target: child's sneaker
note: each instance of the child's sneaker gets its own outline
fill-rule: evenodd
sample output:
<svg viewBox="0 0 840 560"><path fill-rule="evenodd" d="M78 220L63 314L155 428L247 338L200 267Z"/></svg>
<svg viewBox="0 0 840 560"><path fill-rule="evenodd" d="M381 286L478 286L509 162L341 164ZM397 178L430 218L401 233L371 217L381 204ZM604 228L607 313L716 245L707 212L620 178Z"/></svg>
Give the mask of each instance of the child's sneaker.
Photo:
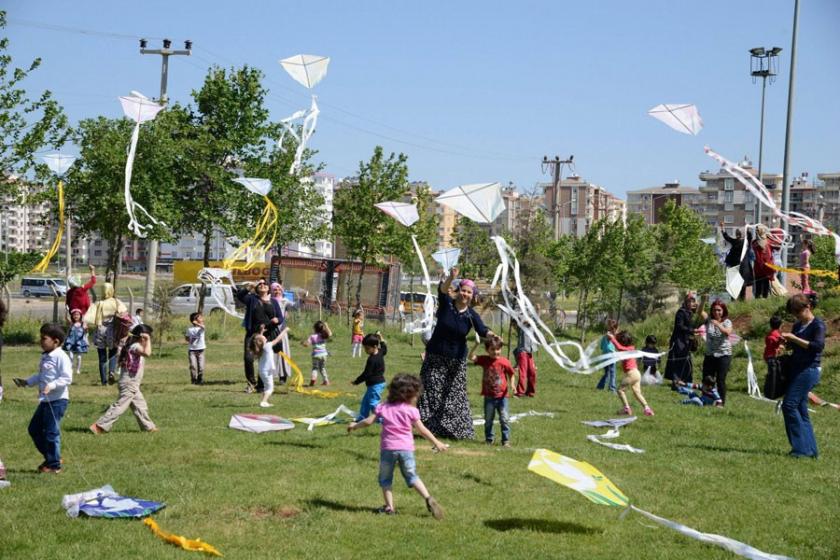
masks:
<svg viewBox="0 0 840 560"><path fill-rule="evenodd" d="M443 519L444 515L444 510L431 495L426 500L427 510L432 513L433 517L438 520Z"/></svg>
<svg viewBox="0 0 840 560"><path fill-rule="evenodd" d="M648 406L647 405L644 409L644 415L647 416L653 416L655 415L653 410Z"/></svg>
<svg viewBox="0 0 840 560"><path fill-rule="evenodd" d="M330 385L330 381L326 380L322 382L322 386L328 386Z"/></svg>
<svg viewBox="0 0 840 560"><path fill-rule="evenodd" d="M622 415L632 416L632 410L630 406L626 406L621 409L617 412L617 414Z"/></svg>
<svg viewBox="0 0 840 560"><path fill-rule="evenodd" d="M383 505L374 511L376 514L387 515L396 515L396 511L388 507Z"/></svg>
<svg viewBox="0 0 840 560"><path fill-rule="evenodd" d="M312 380L310 380L309 385L310 387L315 386L316 382L314 379Z"/></svg>
<svg viewBox="0 0 840 560"><path fill-rule="evenodd" d="M259 404L260 407L264 408L268 408L273 406L271 403L263 401L262 400Z"/></svg>

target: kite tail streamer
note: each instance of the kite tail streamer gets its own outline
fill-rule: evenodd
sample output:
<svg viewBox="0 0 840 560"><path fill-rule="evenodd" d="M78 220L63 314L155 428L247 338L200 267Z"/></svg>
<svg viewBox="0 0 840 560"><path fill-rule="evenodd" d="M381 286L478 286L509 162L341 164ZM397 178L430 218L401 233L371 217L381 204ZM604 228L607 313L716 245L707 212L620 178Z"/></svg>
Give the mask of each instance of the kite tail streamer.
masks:
<svg viewBox="0 0 840 560"><path fill-rule="evenodd" d="M40 262L33 268L32 272L46 273L48 265L59 249L62 238L62 234L65 226L65 216L64 214L65 206L63 186L63 182L59 179L57 184L58 196L59 222L56 237L50 248Z"/></svg>
<svg viewBox="0 0 840 560"><path fill-rule="evenodd" d="M281 351L277 353L289 364L294 373L289 383L291 387L295 392L321 398L336 398L343 395L349 396L353 396L352 394L338 391L324 391L316 389L309 389L304 387L304 377L300 369L294 361L284 352Z"/></svg>
<svg viewBox="0 0 840 560"><path fill-rule="evenodd" d="M188 539L182 536L176 535L162 530L159 526L151 517L144 519L143 523L159 538L169 543L188 551L197 551L206 553L212 555L222 557L223 555L220 551L211 545L198 539Z"/></svg>
<svg viewBox="0 0 840 560"><path fill-rule="evenodd" d="M744 543L738 541L721 535L705 533L696 530L681 524L655 515L630 504L630 509L659 524L674 530L684 535L702 542L723 548L735 554L751 560L794 560L787 556L771 554L764 552Z"/></svg>
<svg viewBox="0 0 840 560"><path fill-rule="evenodd" d="M766 266L776 271L794 274L806 274L810 276L817 276L835 279L837 278L837 272L828 270L818 269L809 269L807 270L795 268L781 267L771 263L766 263Z"/></svg>
<svg viewBox="0 0 840 560"><path fill-rule="evenodd" d="M279 217L279 212L276 206L268 197L264 195L265 206L255 229L253 236L246 241L231 253L223 262L223 268L233 270L248 270L260 264L265 255L275 244L277 233L276 227ZM246 255L252 256L245 264L237 265L237 261L245 260Z"/></svg>
<svg viewBox="0 0 840 560"><path fill-rule="evenodd" d="M136 149L139 137L140 122L137 122L133 130L130 142L128 157L126 161L124 193L127 212L130 218L128 226L129 230L138 237L145 238L152 225L144 225L140 223L135 213L139 209L154 225L165 225L165 223L159 221L152 217L144 207L134 201L131 192L130 187L133 170L133 165L136 154Z"/></svg>
<svg viewBox="0 0 840 560"><path fill-rule="evenodd" d="M431 282L427 266L421 250L417 241L416 236L412 235L411 239L422 269L426 291L423 307L425 312L422 319L418 321L414 321L405 325L404 332L409 333L418 333L431 331L434 317L434 299L431 288Z"/></svg>

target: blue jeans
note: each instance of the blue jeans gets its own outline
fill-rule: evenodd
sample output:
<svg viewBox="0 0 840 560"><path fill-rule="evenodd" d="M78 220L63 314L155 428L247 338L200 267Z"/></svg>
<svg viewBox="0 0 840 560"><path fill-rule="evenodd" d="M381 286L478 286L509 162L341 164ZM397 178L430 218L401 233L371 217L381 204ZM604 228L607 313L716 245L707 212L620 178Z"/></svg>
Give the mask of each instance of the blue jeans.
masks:
<svg viewBox="0 0 840 560"><path fill-rule="evenodd" d="M488 443L494 441L493 425L495 414L498 410L502 436L502 443L509 442L510 436L509 416L508 407L508 399L505 397L498 398L484 397L485 425L484 424L485 434L485 439Z"/></svg>
<svg viewBox="0 0 840 560"><path fill-rule="evenodd" d="M378 480L381 488L388 489L392 488L394 470L398 462L401 473L408 487L411 488L416 484L419 478L416 472L416 464L414 455L414 451L406 450L380 450L380 459Z"/></svg>
<svg viewBox="0 0 840 560"><path fill-rule="evenodd" d="M816 367L812 367L801 372L792 379L782 402L782 410L787 436L792 447L791 454L800 456L817 457L818 449L808 411L808 393L820 380L820 370Z"/></svg>
<svg viewBox="0 0 840 560"><path fill-rule="evenodd" d="M106 385L108 382L108 374L116 371L117 356L117 352L116 348L105 349L97 348L100 379L102 385Z"/></svg>
<svg viewBox="0 0 840 560"><path fill-rule="evenodd" d="M357 422L361 421L368 417L373 411L376 406L381 400L381 396L383 391L387 384L383 382L366 388L366 391L362 399L359 412L356 418Z"/></svg>
<svg viewBox="0 0 840 560"><path fill-rule="evenodd" d="M39 403L28 427L29 434L38 450L44 457L44 465L51 468L60 468L60 424L69 403L69 399L60 399L52 402L46 401Z"/></svg>
<svg viewBox="0 0 840 560"><path fill-rule="evenodd" d="M612 363L604 368L604 373L598 383L596 388L600 390L604 389L606 385L611 392L617 392L616 379L616 363Z"/></svg>

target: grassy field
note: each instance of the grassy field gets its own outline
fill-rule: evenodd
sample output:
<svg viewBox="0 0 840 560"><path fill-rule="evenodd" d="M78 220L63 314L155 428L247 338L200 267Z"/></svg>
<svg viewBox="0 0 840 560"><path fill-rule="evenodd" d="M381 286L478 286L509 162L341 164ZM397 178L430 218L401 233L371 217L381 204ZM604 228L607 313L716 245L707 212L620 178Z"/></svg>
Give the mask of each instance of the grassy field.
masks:
<svg viewBox="0 0 840 560"><path fill-rule="evenodd" d="M147 364L144 391L159 433L141 433L129 412L108 435L95 436L86 429L116 397L116 387L99 387L94 353L87 356L83 373L75 380L63 429L64 473L44 476L33 472L41 460L25 429L35 406L35 392L14 387L10 378L35 371L39 358L38 347L7 346L2 354L6 396L1 406L0 452L13 486L0 491L0 558L186 558L190 554L156 539L139 520L69 519L60 506L61 496L108 484L126 495L167 502L156 518L164 530L210 542L230 558L356 558L386 555L393 558L637 558L724 559L734 555L683 537L632 514L622 521L619 510L590 503L581 496L525 470L534 448L547 448L596 465L641 508L702 531L726 535L768 552L800 558L837 558L840 554L836 523L840 515L840 413L824 408L812 414L821 454L818 461L790 459L782 421L769 404L746 397L743 353L739 351L730 374L730 402L725 410L680 406L678 397L666 388L650 388L644 393L657 413L626 428L618 441L647 450L641 456L612 450L587 442L584 436L603 431L583 426L580 421L612 417L620 404L614 395L593 390L598 377L568 375L540 354L537 398L511 401L512 413L531 410L556 412L555 418L526 418L512 426L512 449L485 446L481 440L454 443L447 454L434 454L426 442L418 439L418 472L448 514L440 523L431 518L419 497L394 478L398 516L386 517L370 513L382 503L377 481L378 428L347 435L343 425L258 435L227 428L232 413L259 412L258 396L243 394L240 330L230 318L223 329L217 317L209 327L207 385L190 386L184 349L173 336ZM351 360L347 328L336 324L328 365L335 387L354 395L328 400L294 394L275 395L273 413L287 417L324 415L343 403L355 409L363 391L348 384L363 368L363 359ZM389 336L388 373L420 371L419 345L411 348L402 334ZM760 325L780 302L738 310L744 316L736 321L753 339L754 354L761 354ZM836 377L837 345L830 347L821 395L840 399ZM670 331L670 314L632 328L637 338ZM479 371L470 368L470 395L474 414L480 414ZM295 345L292 356L303 366L308 365L305 350ZM308 333L306 317L293 326L297 339ZM756 363L761 378L765 367Z"/></svg>

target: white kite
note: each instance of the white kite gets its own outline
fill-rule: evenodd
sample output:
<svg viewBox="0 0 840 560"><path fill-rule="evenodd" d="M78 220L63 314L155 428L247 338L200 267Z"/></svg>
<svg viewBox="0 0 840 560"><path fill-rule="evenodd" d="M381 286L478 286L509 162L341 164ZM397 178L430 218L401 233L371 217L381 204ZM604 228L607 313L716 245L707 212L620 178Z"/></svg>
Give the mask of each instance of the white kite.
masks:
<svg viewBox="0 0 840 560"><path fill-rule="evenodd" d="M461 250L460 248L442 248L431 254L432 259L436 261L447 274L453 267L457 265L460 256Z"/></svg>
<svg viewBox="0 0 840 560"><path fill-rule="evenodd" d="M458 186L442 193L436 198L436 202L452 209L459 214L478 223L492 223L505 209L504 202L502 198L500 183L481 183Z"/></svg>
<svg viewBox="0 0 840 560"><path fill-rule="evenodd" d="M294 139L297 144L294 159L289 171L290 176L294 174L300 170L302 157L308 142L314 133L317 123L318 116L320 112L315 98L313 95L310 110L300 110L294 113L290 116L280 121L280 123L283 128L278 143L281 150L283 150L283 141L287 133ZM300 126L293 123L302 119Z"/></svg>
<svg viewBox="0 0 840 560"><path fill-rule="evenodd" d="M65 208L64 189L62 178L72 165L76 158L72 156L59 154L50 154L41 157L45 163L57 178L58 218L59 221L56 236L51 246L37 265L33 268L33 272L46 273L50 262L53 257L58 252L65 226L65 217L64 212Z"/></svg>
<svg viewBox="0 0 840 560"><path fill-rule="evenodd" d="M703 123L696 106L692 104L661 104L654 107L648 111L649 115L664 123L673 129L684 134L697 135L703 127Z"/></svg>
<svg viewBox="0 0 840 560"><path fill-rule="evenodd" d="M244 318L244 315L237 312L233 293L236 289L236 285L231 270L219 268L202 268L197 275L199 281L209 286L207 296L215 300L216 304L228 314L240 319ZM222 289L222 286L230 286L231 290Z"/></svg>
<svg viewBox="0 0 840 560"><path fill-rule="evenodd" d="M335 418L342 413L354 420L357 414L344 405L342 404L333 412L324 416L316 418L308 417L301 417L291 418L292 421L309 425L308 426L306 431L313 431L316 426L324 426L337 423L342 421Z"/></svg>
<svg viewBox="0 0 840 560"><path fill-rule="evenodd" d="M299 54L280 60L279 62L286 72L296 81L308 89L312 88L325 77L328 67L330 61L330 57L315 55L303 54Z"/></svg>
<svg viewBox="0 0 840 560"><path fill-rule="evenodd" d="M132 134L125 169L125 178L124 193L126 205L130 220L128 226L132 233L138 237L144 238L152 227L150 224L144 225L139 222L136 213L139 209L154 225L166 225L152 217L144 207L133 200L130 189L131 179L141 123L153 120L164 107L133 90L129 96L121 96L119 99L126 117L134 121L135 125Z"/></svg>
<svg viewBox="0 0 840 560"><path fill-rule="evenodd" d="M419 220L419 215L416 205L412 203L399 202L393 201L388 201L375 204L374 206L395 219L401 224L407 227L411 226Z"/></svg>
<svg viewBox="0 0 840 560"><path fill-rule="evenodd" d="M231 418L229 424L230 428L252 433L260 433L291 430L295 427L293 422L278 416L263 414L234 414Z"/></svg>

